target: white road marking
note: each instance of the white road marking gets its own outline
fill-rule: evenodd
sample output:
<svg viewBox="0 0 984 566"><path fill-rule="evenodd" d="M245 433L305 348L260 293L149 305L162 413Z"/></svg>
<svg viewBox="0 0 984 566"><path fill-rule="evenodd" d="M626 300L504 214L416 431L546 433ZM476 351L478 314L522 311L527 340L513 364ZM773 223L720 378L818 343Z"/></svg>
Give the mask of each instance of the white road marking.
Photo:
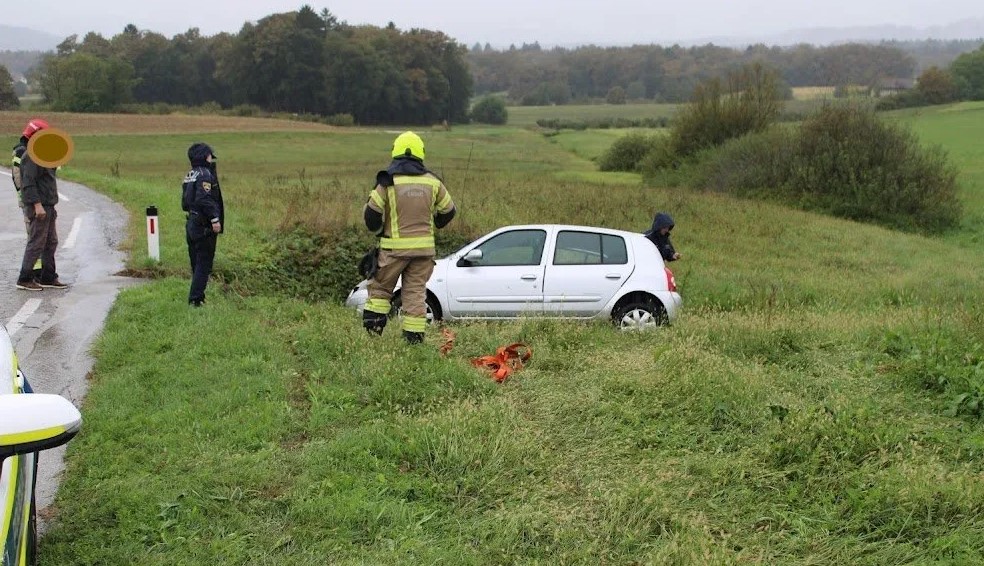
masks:
<svg viewBox="0 0 984 566"><path fill-rule="evenodd" d="M29 317L38 309L41 304L42 300L38 298L34 298L26 301L22 307L10 320L6 325L8 334L13 335L22 327L23 327Z"/></svg>
<svg viewBox="0 0 984 566"><path fill-rule="evenodd" d="M69 234L62 247L62 249L70 249L75 246L82 221L82 217L76 217L73 222L73 224Z"/></svg>
<svg viewBox="0 0 984 566"><path fill-rule="evenodd" d="M4 171L0 171L0 173L1 173L7 176L11 176L12 178L12 174L10 172Z"/></svg>

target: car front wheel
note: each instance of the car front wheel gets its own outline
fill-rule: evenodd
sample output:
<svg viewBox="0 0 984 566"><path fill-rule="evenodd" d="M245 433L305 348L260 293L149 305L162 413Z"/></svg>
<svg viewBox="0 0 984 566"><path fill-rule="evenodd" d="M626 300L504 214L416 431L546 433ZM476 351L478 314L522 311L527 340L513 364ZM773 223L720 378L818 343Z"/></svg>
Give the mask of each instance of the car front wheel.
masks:
<svg viewBox="0 0 984 566"><path fill-rule="evenodd" d="M655 328L666 324L668 320L665 309L658 301L632 301L616 309L613 315L613 321L621 330L643 330Z"/></svg>

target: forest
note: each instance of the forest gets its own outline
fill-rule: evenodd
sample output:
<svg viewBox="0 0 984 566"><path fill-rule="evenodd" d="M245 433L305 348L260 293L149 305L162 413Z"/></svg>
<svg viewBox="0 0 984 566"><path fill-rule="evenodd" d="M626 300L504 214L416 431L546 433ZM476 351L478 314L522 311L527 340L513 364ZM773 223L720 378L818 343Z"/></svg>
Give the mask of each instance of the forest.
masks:
<svg viewBox="0 0 984 566"><path fill-rule="evenodd" d="M386 123L429 124L467 122L473 97L495 93L513 105L554 105L616 101L686 102L698 84L753 63L777 70L782 87L859 85L875 91L884 79L911 81L928 67L945 65L980 46L981 40L861 43L820 46L804 44L789 46L752 45L742 49L722 46L638 45L618 47L589 45L572 48L543 48L537 43L498 49L477 44L468 48L442 32L422 29L401 30L392 22L384 28L341 22L326 9L318 13L305 5L298 11L274 14L243 25L239 32L202 36L196 27L170 38L130 25L109 39L91 31L81 39L69 35L52 53L0 52L0 66L6 65L14 77L25 75L28 79L14 84L18 97L32 91L51 110L86 112L166 111L168 106L229 108L245 116L272 111L339 119L331 123L381 124Z"/></svg>

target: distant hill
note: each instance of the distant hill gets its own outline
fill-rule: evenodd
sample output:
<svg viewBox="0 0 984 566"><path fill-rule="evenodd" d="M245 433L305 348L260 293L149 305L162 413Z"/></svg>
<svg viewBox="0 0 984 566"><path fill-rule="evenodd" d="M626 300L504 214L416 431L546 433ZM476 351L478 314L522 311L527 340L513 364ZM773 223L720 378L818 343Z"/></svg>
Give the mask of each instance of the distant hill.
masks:
<svg viewBox="0 0 984 566"><path fill-rule="evenodd" d="M25 51L52 51L64 38L60 36L46 32L25 28L8 26L0 24L0 50Z"/></svg>
<svg viewBox="0 0 984 566"><path fill-rule="evenodd" d="M821 46L852 42L911 41L917 41L929 39L944 40L975 39L984 38L984 18L963 20L943 26L936 26L921 28L906 26L885 25L881 26L862 26L831 28L804 28L763 36L724 36L700 38L681 43L701 45L708 43L725 46L743 46L760 43L768 45L788 46L803 43Z"/></svg>

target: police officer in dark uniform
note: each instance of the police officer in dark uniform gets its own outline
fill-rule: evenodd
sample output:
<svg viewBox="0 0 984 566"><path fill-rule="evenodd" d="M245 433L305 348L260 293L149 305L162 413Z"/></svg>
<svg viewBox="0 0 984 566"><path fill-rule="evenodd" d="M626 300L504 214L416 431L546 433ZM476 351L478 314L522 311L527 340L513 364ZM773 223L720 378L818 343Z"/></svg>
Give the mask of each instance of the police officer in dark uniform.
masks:
<svg viewBox="0 0 984 566"><path fill-rule="evenodd" d="M224 206L216 170L216 156L211 147L204 143L199 142L192 145L188 150L188 157L192 167L184 179L182 190L182 209L188 213L186 224L186 237L192 273L192 278L188 301L193 307L200 307L205 301L205 290L213 266L218 234L222 233L224 228Z"/></svg>

